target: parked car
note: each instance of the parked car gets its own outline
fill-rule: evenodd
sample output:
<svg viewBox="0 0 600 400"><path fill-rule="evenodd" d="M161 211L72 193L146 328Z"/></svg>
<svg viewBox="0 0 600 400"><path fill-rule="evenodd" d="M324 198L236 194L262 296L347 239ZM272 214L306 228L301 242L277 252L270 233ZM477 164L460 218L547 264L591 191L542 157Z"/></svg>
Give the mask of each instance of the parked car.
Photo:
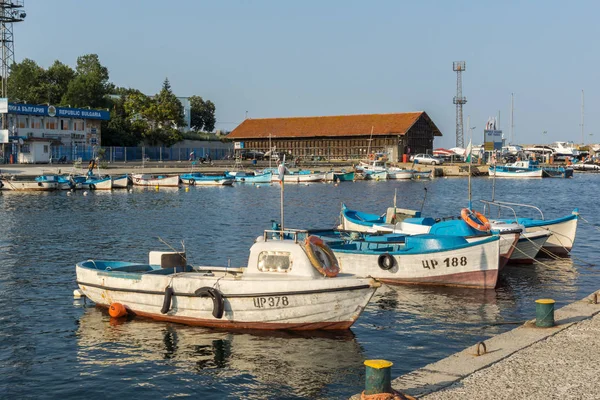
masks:
<svg viewBox="0 0 600 400"><path fill-rule="evenodd" d="M416 154L415 156L411 157L411 160L415 162L415 163L424 164L439 165L443 164L443 160L439 158L429 154Z"/></svg>
<svg viewBox="0 0 600 400"><path fill-rule="evenodd" d="M248 150L246 151L242 151L240 154L241 159L244 160L254 160L254 159L258 160L262 160L264 157L264 153L259 151L253 150Z"/></svg>

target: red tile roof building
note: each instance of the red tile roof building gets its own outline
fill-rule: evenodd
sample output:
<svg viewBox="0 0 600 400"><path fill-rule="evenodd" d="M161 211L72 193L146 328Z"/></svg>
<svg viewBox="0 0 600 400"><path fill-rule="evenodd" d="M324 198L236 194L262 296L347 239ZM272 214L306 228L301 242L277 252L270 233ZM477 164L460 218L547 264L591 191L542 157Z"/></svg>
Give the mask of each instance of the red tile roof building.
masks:
<svg viewBox="0 0 600 400"><path fill-rule="evenodd" d="M412 112L408 113L372 114L334 116L247 119L229 134L228 138L237 143L236 147L250 150L269 151L269 144L279 152L284 151L300 157L319 157L329 159L357 159L364 158L371 152L387 153L391 161L399 160L410 150L410 154L431 152L433 148L433 140L435 136L443 136L425 112Z"/></svg>

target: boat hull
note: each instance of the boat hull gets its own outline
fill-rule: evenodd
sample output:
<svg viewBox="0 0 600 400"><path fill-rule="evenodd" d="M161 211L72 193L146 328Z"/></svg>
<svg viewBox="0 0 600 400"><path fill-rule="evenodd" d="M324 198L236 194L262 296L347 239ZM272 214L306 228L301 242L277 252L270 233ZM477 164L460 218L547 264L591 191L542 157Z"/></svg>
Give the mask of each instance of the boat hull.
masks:
<svg viewBox="0 0 600 400"><path fill-rule="evenodd" d="M534 232L526 232L522 233L510 258L509 263L514 264L534 264L535 258L550 236L548 231L541 230Z"/></svg>
<svg viewBox="0 0 600 400"><path fill-rule="evenodd" d="M284 177L284 183L302 183L317 182L321 182L325 180L325 174L314 174L286 174ZM271 181L274 182L280 182L278 175L273 175Z"/></svg>
<svg viewBox="0 0 600 400"><path fill-rule="evenodd" d="M113 178L112 187L116 189L117 188L126 188L129 186L130 182L129 177L126 175L119 177Z"/></svg>
<svg viewBox="0 0 600 400"><path fill-rule="evenodd" d="M373 180L377 181L386 180L388 179L388 174L385 170L383 171L375 171L369 170L364 173L365 180Z"/></svg>
<svg viewBox="0 0 600 400"><path fill-rule="evenodd" d="M490 177L505 178L539 178L543 177L543 171L542 169L530 171L523 170L521 171L507 171L495 170L491 167L488 172Z"/></svg>
<svg viewBox="0 0 600 400"><path fill-rule="evenodd" d="M394 259L393 267L388 270L382 269L379 265L379 259L383 252L362 252L332 248L343 272L353 274L361 277L370 276L387 284L422 284L469 287L483 289L492 289L496 287L499 268L499 239L489 239L480 243L464 245L450 250L441 250L412 254L398 254L401 252L393 252L389 253Z"/></svg>
<svg viewBox="0 0 600 400"><path fill-rule="evenodd" d="M414 175L413 171L407 170L400 170L388 169L387 174L387 178L390 179L412 179Z"/></svg>
<svg viewBox="0 0 600 400"><path fill-rule="evenodd" d="M575 239L577 227L577 216L572 216L574 217L564 221L543 225L544 221L540 221L542 225L534 226L529 226L525 224L527 232L535 232L548 229L552 234L548 239L544 245L543 248L556 255L565 256L569 254L573 246Z"/></svg>
<svg viewBox="0 0 600 400"><path fill-rule="evenodd" d="M78 263L76 270L79 287L86 296L100 306L107 307L116 301L125 305L132 314L151 318L156 320L216 328L237 329L286 329L290 330L347 329L354 323L374 293L378 284L370 279L340 278L327 278L312 280L291 280L273 283L263 279L247 280L231 278L210 277L200 273L190 273L174 275L149 274L145 273L137 274L101 271L81 267ZM222 318L214 318L213 313L214 304L211 298L195 296L194 292L201 287L217 287L224 297L224 309ZM161 313L167 285L174 289L170 310L166 314Z"/></svg>
<svg viewBox="0 0 600 400"><path fill-rule="evenodd" d="M166 187L179 187L179 175L169 175L159 176L147 174L133 174L132 176L133 184L136 186L148 186L155 187L153 186Z"/></svg>
<svg viewBox="0 0 600 400"><path fill-rule="evenodd" d="M58 189L58 182L42 181L44 182L32 181L26 181L6 179L1 179L0 190L25 191L52 191Z"/></svg>

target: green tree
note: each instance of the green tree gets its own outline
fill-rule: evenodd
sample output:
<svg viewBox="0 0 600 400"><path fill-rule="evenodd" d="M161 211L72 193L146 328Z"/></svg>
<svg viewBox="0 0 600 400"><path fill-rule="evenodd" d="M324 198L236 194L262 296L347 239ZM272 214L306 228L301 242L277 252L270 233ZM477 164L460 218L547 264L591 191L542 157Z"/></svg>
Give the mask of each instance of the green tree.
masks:
<svg viewBox="0 0 600 400"><path fill-rule="evenodd" d="M126 95L124 102L124 109L128 116L134 130L142 133L142 137L151 144L157 144L161 143L167 146L170 146L182 140L183 136L177 127L184 125L184 113L182 104L172 92L170 86L168 79L166 79L160 92L155 96L151 98L138 91L134 91Z"/></svg>
<svg viewBox="0 0 600 400"><path fill-rule="evenodd" d="M8 96L11 101L19 101L34 104L41 104L46 102L45 89L44 85L46 78L45 70L34 61L30 59L25 59L20 63L16 63L12 65L11 73L8 78Z"/></svg>
<svg viewBox="0 0 600 400"><path fill-rule="evenodd" d="M75 71L69 66L64 64L57 60L56 60L50 68L46 71L45 78L46 78L44 83L46 98L44 102L56 105L60 105L62 99L67 92L69 84L75 77Z"/></svg>
<svg viewBox="0 0 600 400"><path fill-rule="evenodd" d="M213 102L209 100L205 101L199 96L193 96L189 97L191 109L191 128L194 130L203 130L209 132L213 131L216 123L215 112L216 107Z"/></svg>
<svg viewBox="0 0 600 400"><path fill-rule="evenodd" d="M109 76L108 69L100 63L98 55L94 54L89 54L78 57L75 78L69 82L67 91L61 101L62 104L74 107L83 107L102 108L107 106L108 102L106 96L110 87L108 82Z"/></svg>
<svg viewBox="0 0 600 400"><path fill-rule="evenodd" d="M106 146L137 146L142 139L144 131L147 126L138 123L130 117L125 105L129 94L140 93L133 89L122 89L121 95L111 100L112 104L111 109L111 117L109 121L103 121L102 126L102 143Z"/></svg>

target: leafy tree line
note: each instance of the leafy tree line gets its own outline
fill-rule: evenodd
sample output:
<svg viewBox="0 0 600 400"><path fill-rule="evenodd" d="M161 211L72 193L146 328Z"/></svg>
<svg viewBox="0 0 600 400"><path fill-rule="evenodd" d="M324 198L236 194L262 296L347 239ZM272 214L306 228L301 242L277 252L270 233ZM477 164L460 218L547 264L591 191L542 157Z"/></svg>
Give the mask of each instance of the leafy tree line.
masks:
<svg viewBox="0 0 600 400"><path fill-rule="evenodd" d="M135 146L144 141L153 145L163 144L170 146L184 139L177 127L185 125L183 105L173 93L168 78L164 81L160 92L154 96L148 96L135 89L118 87L110 82L108 69L100 63L98 55L89 54L78 57L75 69L57 60L46 70L33 60L27 59L13 65L8 81L8 95L11 102L22 102L30 104L49 104L68 107L106 108L110 110L111 120L102 122L102 143L106 146ZM191 110L191 128L195 131L213 131L216 123L214 103L199 96L191 96L190 100Z"/></svg>

